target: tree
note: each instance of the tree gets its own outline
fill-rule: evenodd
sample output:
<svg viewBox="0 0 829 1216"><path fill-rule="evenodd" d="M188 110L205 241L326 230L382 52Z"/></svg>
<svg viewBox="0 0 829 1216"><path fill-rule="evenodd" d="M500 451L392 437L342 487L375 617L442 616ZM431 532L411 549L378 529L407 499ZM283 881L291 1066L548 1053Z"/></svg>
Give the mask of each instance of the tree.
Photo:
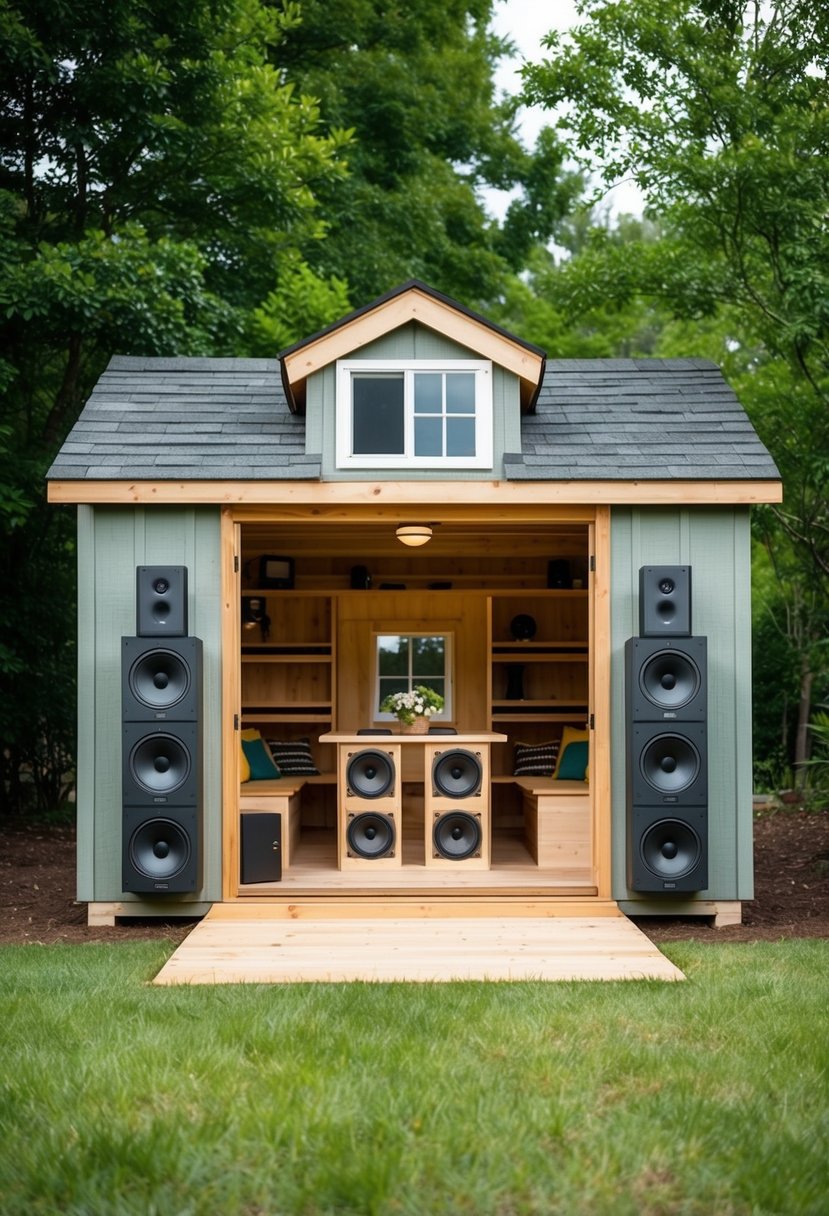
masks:
<svg viewBox="0 0 829 1216"><path fill-rule="evenodd" d="M519 271L535 242L548 239L580 188L579 178L563 170L563 150L550 131L543 133L534 152L527 152L515 134L516 101L495 98L492 72L510 46L487 31L494 0L410 0L404 5L390 5L383 0L302 0L301 20L274 50L272 59L301 92L317 97L325 122L354 131L345 178L328 181L319 194L329 224L329 239L307 253L318 273L347 281L354 305L364 304L409 277L419 277L471 306L485 307L498 298L511 271ZM487 215L478 195L483 184L517 192L502 226Z"/></svg>
<svg viewBox="0 0 829 1216"><path fill-rule="evenodd" d="M664 238L623 263L613 249L596 246L569 271L572 285L627 301L634 293L648 293L668 305L676 317L699 319L728 313L733 340L754 355L742 386L756 426L777 460L787 491L783 508L760 514L762 542L774 551L777 568L799 584L801 606L816 588L819 600L799 629L801 719L808 718L811 687L829 595L829 224L825 205L829 192L829 10L808 0L775 0L763 5L734 0L583 0L578 9L584 20L567 37L552 33L544 40L550 57L524 69L526 99L558 110L571 152L607 186L629 176L639 184ZM799 729L795 763L806 760L806 731Z"/></svg>
<svg viewBox="0 0 829 1216"><path fill-rule="evenodd" d="M298 19L296 4L269 9L257 0L113 0L104 6L89 0L0 0L0 387L3 391L0 466L2 672L5 692L1 722L5 798L14 806L24 801L23 772L35 782L26 787L43 803L53 802L61 769L69 763L74 712L72 673L71 517L45 505L42 476L110 354L235 353L243 347L257 312L287 280L305 277L308 315L294 317L302 334L334 318L332 300L304 261L302 251L324 234L314 190L343 170L338 160L348 138L340 131L320 132L318 108L293 90L267 60L271 50Z"/></svg>

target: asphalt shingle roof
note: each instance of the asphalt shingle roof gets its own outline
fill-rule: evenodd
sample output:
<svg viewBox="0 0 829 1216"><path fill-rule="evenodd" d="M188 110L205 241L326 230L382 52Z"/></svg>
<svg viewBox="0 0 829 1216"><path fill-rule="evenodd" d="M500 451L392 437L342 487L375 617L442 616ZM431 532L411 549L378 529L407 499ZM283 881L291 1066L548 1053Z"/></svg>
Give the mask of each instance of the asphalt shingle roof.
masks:
<svg viewBox="0 0 829 1216"><path fill-rule="evenodd" d="M51 480L254 480L315 479L320 476L321 456L305 454L305 419L289 411L277 359L140 358L115 357L105 371L48 473ZM778 479L778 471L720 370L709 361L692 359L654 360L549 360L534 413L522 417L522 452L505 456L504 473L508 480L727 480Z"/></svg>

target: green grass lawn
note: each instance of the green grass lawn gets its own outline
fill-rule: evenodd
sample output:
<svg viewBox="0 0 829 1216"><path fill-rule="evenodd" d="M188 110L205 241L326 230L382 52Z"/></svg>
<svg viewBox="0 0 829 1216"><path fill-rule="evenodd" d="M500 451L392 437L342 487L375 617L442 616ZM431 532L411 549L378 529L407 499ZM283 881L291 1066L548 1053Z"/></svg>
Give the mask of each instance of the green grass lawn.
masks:
<svg viewBox="0 0 829 1216"><path fill-rule="evenodd" d="M153 988L147 985L170 951L169 943L5 948L0 951L0 1211L3 1216L67 1213L76 1216L261 1216L281 1213L542 1214L635 1216L827 1213L829 1205L829 941L748 945L673 944L665 950L688 975L688 982L326 985Z"/></svg>

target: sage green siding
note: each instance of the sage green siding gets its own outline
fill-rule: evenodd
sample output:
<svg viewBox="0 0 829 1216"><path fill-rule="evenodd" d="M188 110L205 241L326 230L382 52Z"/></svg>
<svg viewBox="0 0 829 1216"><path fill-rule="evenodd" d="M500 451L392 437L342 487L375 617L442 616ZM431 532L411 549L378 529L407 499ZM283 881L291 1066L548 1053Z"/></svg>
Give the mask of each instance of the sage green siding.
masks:
<svg viewBox="0 0 829 1216"><path fill-rule="evenodd" d="M505 452L520 452L521 446L519 381L515 375L493 364L493 469L439 469L433 472L426 469L390 469L387 476L397 480L447 480L490 480L503 475L503 456ZM306 408L306 453L322 455L322 475L325 480L363 480L381 475L380 471L338 469L336 465L336 364L331 364L308 378ZM425 327L410 323L352 352L355 358L376 358L381 364L384 359L482 359L481 355L462 346Z"/></svg>
<svg viewBox="0 0 829 1216"><path fill-rule="evenodd" d="M666 900L629 893L626 883L626 844L624 646L626 639L638 634L638 571L642 565L689 564L692 568L692 632L708 638L709 874L709 890L669 905L680 913L683 904L692 905L694 898L741 900L753 898L752 809L750 542L748 508L693 507L688 509L613 508L611 529L612 665L611 669L613 873L613 894L626 911L666 911Z"/></svg>
<svg viewBox="0 0 829 1216"><path fill-rule="evenodd" d="M147 912L167 908L174 902L193 904L221 899L221 772L220 517L217 507L78 507L78 573L79 595L78 655L78 899L95 902L126 901L144 902L141 897L121 893L121 637L136 635L135 573L137 565L156 564L184 565L188 568L189 632L204 641L204 723L203 890L194 894L152 901Z"/></svg>

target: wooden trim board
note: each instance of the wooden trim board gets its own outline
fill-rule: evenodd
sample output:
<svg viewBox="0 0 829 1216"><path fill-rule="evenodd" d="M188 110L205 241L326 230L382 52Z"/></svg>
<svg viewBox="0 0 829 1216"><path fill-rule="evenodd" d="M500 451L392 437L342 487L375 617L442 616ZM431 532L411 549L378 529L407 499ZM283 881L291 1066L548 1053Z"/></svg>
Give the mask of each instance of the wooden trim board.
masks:
<svg viewBox="0 0 829 1216"><path fill-rule="evenodd" d="M537 981L654 979L673 982L686 978L631 921L621 916L562 918L548 916L467 918L435 916L341 919L225 916L221 905L204 919L178 948L152 982L157 985L245 983L370 982Z"/></svg>

